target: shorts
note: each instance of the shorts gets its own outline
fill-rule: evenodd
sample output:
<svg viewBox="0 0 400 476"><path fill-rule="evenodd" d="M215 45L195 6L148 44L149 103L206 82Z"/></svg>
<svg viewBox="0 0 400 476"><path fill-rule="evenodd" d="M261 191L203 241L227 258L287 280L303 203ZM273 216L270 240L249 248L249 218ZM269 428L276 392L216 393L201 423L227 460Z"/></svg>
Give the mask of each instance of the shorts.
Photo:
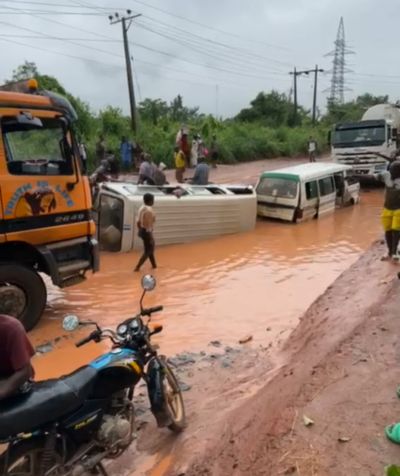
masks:
<svg viewBox="0 0 400 476"><path fill-rule="evenodd" d="M385 208L384 208L381 215L381 221L385 232L386 231L392 231L390 230L400 231L400 209L396 210L389 210Z"/></svg>

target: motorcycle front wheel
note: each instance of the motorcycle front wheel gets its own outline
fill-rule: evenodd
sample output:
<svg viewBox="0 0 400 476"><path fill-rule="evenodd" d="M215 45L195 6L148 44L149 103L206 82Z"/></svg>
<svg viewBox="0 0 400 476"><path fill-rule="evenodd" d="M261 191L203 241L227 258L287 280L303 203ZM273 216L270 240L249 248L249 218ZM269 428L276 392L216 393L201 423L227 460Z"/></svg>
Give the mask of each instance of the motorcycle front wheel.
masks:
<svg viewBox="0 0 400 476"><path fill-rule="evenodd" d="M171 422L168 427L172 432L179 433L186 427L186 418L184 404L181 390L178 381L170 367L163 358L162 365L164 374L162 390L167 412L170 418Z"/></svg>
<svg viewBox="0 0 400 476"><path fill-rule="evenodd" d="M0 455L0 476L6 476L10 475L19 476L37 476L43 474L42 469L42 459L44 448L44 439L38 438L39 439L23 440L8 448L5 452ZM53 452L50 458L52 460L47 462L45 472L46 476L62 476L63 472L60 466L62 462L62 456L56 452Z"/></svg>

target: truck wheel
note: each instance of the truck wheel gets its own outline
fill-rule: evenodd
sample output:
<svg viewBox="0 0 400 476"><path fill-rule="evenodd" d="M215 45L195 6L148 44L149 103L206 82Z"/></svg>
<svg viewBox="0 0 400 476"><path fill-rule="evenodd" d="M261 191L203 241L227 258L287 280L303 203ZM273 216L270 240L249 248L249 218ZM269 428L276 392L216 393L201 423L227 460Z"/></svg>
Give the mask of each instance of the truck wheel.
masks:
<svg viewBox="0 0 400 476"><path fill-rule="evenodd" d="M22 265L6 264L0 266L0 312L7 313L12 315L20 320L27 331L31 330L39 321L45 307L47 298L47 293L45 284L39 274L29 268ZM4 303L4 311L1 303Z"/></svg>

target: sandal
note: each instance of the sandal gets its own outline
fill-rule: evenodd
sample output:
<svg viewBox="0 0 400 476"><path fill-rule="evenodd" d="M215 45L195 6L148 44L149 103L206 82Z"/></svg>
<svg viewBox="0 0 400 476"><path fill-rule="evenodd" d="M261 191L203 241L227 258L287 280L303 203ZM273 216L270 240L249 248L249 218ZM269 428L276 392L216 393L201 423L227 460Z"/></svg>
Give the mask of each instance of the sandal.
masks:
<svg viewBox="0 0 400 476"><path fill-rule="evenodd" d="M385 428L385 433L388 439L392 442L400 445L400 423L397 423L390 425Z"/></svg>

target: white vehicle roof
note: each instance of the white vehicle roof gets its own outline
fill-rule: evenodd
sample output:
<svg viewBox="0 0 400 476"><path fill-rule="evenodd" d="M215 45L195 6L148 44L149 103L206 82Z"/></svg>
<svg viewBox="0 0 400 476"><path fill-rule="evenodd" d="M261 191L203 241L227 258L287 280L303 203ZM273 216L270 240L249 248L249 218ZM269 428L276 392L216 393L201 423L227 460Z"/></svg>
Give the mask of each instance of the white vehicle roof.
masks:
<svg viewBox="0 0 400 476"><path fill-rule="evenodd" d="M214 184L210 184L202 186L187 184L180 184L156 186L148 185L140 185L130 182L116 182L103 182L101 189L104 191L108 190L126 197L133 197L142 196L146 193L151 193L157 196L166 196L171 195L171 192L176 189L181 189L187 192L188 195L193 196L202 196L206 195L210 196L217 195L233 195L235 194L233 190L240 190L247 189L251 194L253 191L253 187L249 185L230 185L226 184L222 185ZM215 192L220 189L220 194Z"/></svg>
<svg viewBox="0 0 400 476"><path fill-rule="evenodd" d="M286 175L288 179L298 178L299 180L303 180L317 178L352 169L352 167L347 165L328 162L319 162L317 163L307 163L290 167L283 168L270 171L266 171L261 174L261 178L272 178L274 177L285 178Z"/></svg>

